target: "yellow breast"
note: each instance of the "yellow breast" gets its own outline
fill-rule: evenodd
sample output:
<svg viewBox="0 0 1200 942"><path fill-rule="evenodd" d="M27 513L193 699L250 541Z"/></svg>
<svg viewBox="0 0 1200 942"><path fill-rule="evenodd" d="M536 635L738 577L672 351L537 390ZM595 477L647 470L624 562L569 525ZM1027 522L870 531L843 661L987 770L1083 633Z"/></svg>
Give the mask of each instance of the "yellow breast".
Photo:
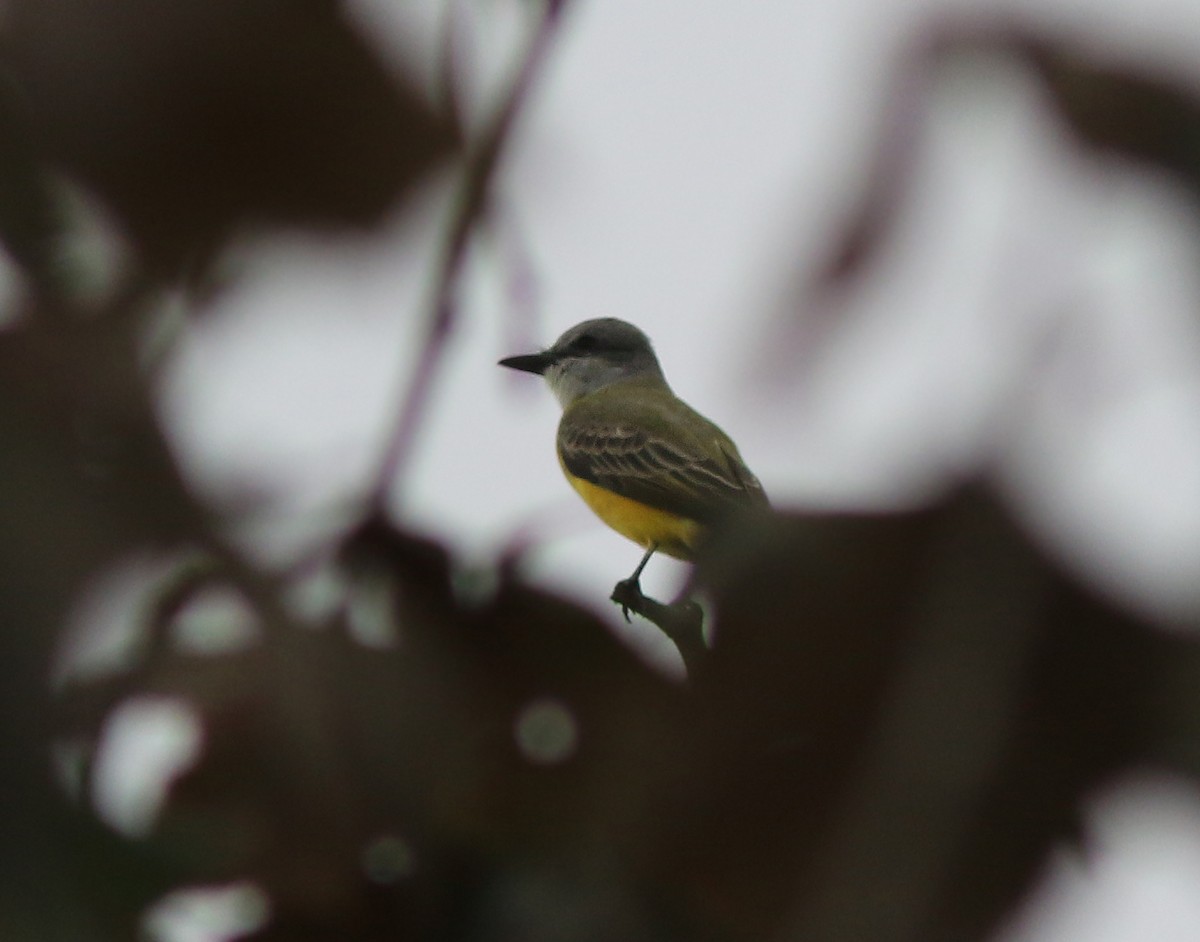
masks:
<svg viewBox="0 0 1200 942"><path fill-rule="evenodd" d="M695 521L658 509L619 495L573 475L564 468L564 472L569 482L598 517L612 529L645 548L656 546L662 552L679 559L691 560L703 533L703 528Z"/></svg>

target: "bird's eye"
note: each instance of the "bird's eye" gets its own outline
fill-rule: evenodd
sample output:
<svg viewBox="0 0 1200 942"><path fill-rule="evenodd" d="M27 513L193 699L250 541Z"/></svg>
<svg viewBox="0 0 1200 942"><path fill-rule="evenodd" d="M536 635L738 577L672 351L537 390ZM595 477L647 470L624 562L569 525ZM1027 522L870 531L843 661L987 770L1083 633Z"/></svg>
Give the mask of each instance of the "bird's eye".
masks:
<svg viewBox="0 0 1200 942"><path fill-rule="evenodd" d="M575 340L572 345L577 351L586 352L594 350L597 346L597 338L591 334L583 334Z"/></svg>

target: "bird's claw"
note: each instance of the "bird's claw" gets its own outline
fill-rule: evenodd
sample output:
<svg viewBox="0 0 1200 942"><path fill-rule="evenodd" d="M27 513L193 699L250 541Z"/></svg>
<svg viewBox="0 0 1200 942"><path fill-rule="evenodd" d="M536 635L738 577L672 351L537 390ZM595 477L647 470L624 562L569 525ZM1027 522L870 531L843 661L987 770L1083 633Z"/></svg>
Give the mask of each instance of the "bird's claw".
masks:
<svg viewBox="0 0 1200 942"><path fill-rule="evenodd" d="M623 615L627 623L632 622L629 613L631 608L636 611L641 601L645 598L640 587L640 581L636 578L630 578L621 581L616 584L610 598L621 607Z"/></svg>

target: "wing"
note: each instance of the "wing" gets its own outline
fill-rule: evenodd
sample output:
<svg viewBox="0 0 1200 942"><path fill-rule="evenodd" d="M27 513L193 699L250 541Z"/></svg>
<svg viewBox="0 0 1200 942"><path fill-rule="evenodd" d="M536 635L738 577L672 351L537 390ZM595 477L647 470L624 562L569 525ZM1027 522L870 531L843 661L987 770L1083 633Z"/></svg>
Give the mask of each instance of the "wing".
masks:
<svg viewBox="0 0 1200 942"><path fill-rule="evenodd" d="M676 400L669 404L643 404L621 421L605 420L606 409L573 409L565 415L558 434L558 453L565 469L571 474L641 503L706 524L739 509L767 506L767 499L757 478L747 468L733 444L719 428Z"/></svg>

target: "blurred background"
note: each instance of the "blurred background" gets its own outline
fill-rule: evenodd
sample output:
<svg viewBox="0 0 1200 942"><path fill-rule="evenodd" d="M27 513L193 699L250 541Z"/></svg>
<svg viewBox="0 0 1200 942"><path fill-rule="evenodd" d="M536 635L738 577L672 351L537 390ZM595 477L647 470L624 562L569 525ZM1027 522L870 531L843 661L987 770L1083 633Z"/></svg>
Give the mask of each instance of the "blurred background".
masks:
<svg viewBox="0 0 1200 942"><path fill-rule="evenodd" d="M0 5L0 587L5 768L0 933L6 940L453 939L1200 940L1200 578L1200 242L1200 19L1166 0L754 4L451 0L239 0L9 0ZM552 447L559 406L537 379L497 368L498 358L542 348L575 322L606 315L631 320L650 334L674 391L731 433L773 500L774 520L732 529L695 568L708 607L710 651L689 675L667 635L607 601L641 552L595 520L562 479ZM691 568L656 556L642 585L663 600L685 588Z"/></svg>

